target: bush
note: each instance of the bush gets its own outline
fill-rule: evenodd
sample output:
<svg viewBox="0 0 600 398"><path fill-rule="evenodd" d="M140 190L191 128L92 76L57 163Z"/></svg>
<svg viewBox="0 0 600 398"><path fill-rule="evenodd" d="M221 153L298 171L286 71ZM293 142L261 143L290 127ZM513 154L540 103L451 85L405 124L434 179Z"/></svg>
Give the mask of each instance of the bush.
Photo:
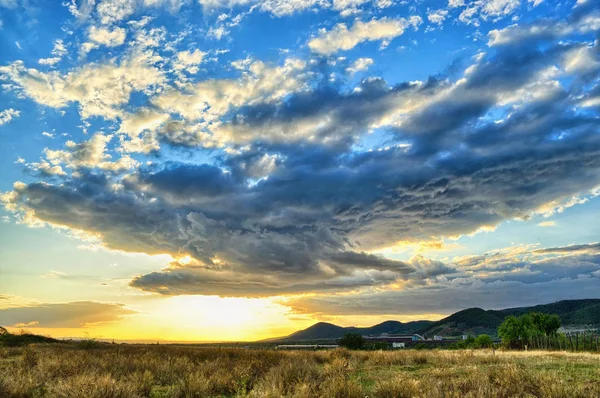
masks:
<svg viewBox="0 0 600 398"><path fill-rule="evenodd" d="M90 339L86 339L82 340L78 343L79 347L86 350L99 348L102 344L97 340L92 338Z"/></svg>
<svg viewBox="0 0 600 398"><path fill-rule="evenodd" d="M486 334L480 334L475 340L475 347L478 348L490 348L493 346L493 342L490 336Z"/></svg>
<svg viewBox="0 0 600 398"><path fill-rule="evenodd" d="M339 344L342 347L353 350L364 349L365 341L362 335L355 333L347 333L340 339Z"/></svg>

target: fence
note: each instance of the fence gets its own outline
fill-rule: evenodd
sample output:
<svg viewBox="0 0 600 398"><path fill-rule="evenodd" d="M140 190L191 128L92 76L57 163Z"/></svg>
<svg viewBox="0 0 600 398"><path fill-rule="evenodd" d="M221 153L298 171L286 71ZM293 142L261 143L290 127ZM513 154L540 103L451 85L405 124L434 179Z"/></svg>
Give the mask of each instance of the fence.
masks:
<svg viewBox="0 0 600 398"><path fill-rule="evenodd" d="M571 351L575 352L580 351L600 352L600 335L596 332L587 332L573 332L565 334L559 334L551 336L538 336L529 338L527 344L527 349L539 349L550 350Z"/></svg>

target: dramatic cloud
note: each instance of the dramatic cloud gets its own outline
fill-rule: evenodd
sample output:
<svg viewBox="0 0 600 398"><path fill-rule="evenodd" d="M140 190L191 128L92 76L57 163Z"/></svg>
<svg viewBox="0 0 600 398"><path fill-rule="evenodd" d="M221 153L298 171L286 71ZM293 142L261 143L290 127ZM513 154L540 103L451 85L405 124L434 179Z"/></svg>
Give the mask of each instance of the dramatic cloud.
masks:
<svg viewBox="0 0 600 398"><path fill-rule="evenodd" d="M20 327L63 328L73 328L86 327L99 324L118 322L128 315L134 314L136 312L126 308L121 304L112 304L87 301L81 302L40 304L18 307L12 307L0 309L0 324L5 326Z"/></svg>
<svg viewBox="0 0 600 398"><path fill-rule="evenodd" d="M498 309L527 306L567 299L584 299L597 296L597 291L600 281L597 277L582 277L575 279L560 279L549 282L526 284L514 281L485 283L475 280L457 280L445 286L431 286L427 288L377 292L364 292L354 295L338 295L309 297L286 300L284 304L293 308L297 313L308 314L349 315L397 315L448 314L468 308L477 307L488 309Z"/></svg>
<svg viewBox="0 0 600 398"><path fill-rule="evenodd" d="M564 299L587 298L597 296L596 290L600 283L600 254L597 243L592 245L581 245L581 250L565 248L552 248L537 250L527 247L517 247L486 253L481 256L472 256L456 259L456 272L451 275L442 275L423 284L415 283L404 284L401 289L366 289L357 294L330 295L326 296L320 295L286 300L285 304L292 307L299 313L340 315L371 314L399 314L450 313L474 306L492 309L531 305ZM595 254L591 255L585 252L587 246L594 246Z"/></svg>
<svg viewBox="0 0 600 398"><path fill-rule="evenodd" d="M132 287L165 295L196 294L247 296L344 292L350 309L353 291L367 291L365 308L387 309L393 299L441 301L469 287L477 298L487 289L506 289L514 297L527 284L544 289L569 279L586 293L597 280L597 254L589 247L570 257L571 248L542 253L537 249L440 261L417 256L403 262L371 254L402 241L431 242L493 228L503 221L550 213L586 200L600 184L600 137L598 129L598 28L589 20L595 9L575 10L568 25L578 27L547 34L535 33L551 29L555 21L538 22L536 30L526 25L490 34L490 42L463 71L455 65L447 76L391 84L379 76L356 82L347 75L367 68L373 61L365 56L352 62L342 57L323 57L368 41L388 41L421 23L420 18L356 20L350 28L341 23L308 41L315 58L284 58L280 63L266 63L250 57L229 62L224 72L199 78L212 55L188 45L182 51L161 29L133 32L134 43L123 59L91 63L67 73L36 71L19 62L0 68L12 90L48 107L61 108L76 102L83 119L100 116L111 121L111 134L100 132L60 149L46 149L40 162L27 164L43 177L18 183L1 197L4 204L23 223L55 225L98 237L107 248L149 254L168 254L174 259L166 268L134 277ZM483 1L468 5L490 18L512 13L513 2ZM327 299L316 296L313 303L344 306L342 295ZM111 25L124 9L103 9ZM170 55L139 50L158 47L163 43Z"/></svg>

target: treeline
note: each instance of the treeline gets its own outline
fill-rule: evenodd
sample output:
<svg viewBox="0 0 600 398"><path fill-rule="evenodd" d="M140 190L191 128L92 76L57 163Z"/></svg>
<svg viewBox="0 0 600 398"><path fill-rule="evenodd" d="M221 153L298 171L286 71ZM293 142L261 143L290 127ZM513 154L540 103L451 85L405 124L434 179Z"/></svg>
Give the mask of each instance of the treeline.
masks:
<svg viewBox="0 0 600 398"><path fill-rule="evenodd" d="M598 331L588 331L569 333L558 333L561 323L559 315L554 315L539 313L528 313L518 317L514 316L510 316L506 317L498 329L498 335L501 339L503 346L513 349L536 349L570 351L600 351Z"/></svg>

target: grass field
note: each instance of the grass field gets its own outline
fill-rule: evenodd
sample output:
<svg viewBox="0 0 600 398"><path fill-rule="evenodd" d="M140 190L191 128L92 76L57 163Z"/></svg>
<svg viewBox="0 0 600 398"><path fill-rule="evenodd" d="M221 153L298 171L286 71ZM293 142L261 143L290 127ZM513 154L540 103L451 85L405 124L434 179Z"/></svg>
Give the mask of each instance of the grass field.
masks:
<svg viewBox="0 0 600 398"><path fill-rule="evenodd" d="M342 349L309 352L173 346L100 345L88 347L66 344L43 344L20 348L0 348L0 397L116 398L121 397L368 397L372 398L407 397L600 397L600 355L574 354L551 352L451 351L349 351Z"/></svg>

